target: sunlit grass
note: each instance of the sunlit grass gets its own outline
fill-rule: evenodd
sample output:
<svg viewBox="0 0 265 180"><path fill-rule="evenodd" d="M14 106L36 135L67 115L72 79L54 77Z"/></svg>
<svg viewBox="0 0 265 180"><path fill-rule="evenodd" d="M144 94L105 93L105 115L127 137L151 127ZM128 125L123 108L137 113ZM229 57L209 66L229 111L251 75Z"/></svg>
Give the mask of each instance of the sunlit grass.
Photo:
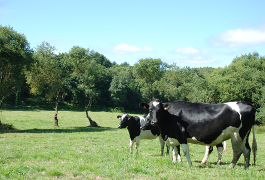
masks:
<svg viewBox="0 0 265 180"><path fill-rule="evenodd" d="M192 168L187 165L185 156L182 156L183 163L172 163L171 156L160 156L160 145L158 140L142 140L140 144L139 155L129 154L129 138L127 129L118 129L119 120L115 117L121 113L97 112L90 112L91 118L97 122L101 127L97 128L89 127L89 121L87 120L84 112L58 111L59 127L53 127L53 119L54 111L1 111L0 116L1 122L12 124L19 130L15 131L0 132L0 179L109 179L208 179L265 179L265 162L264 127L257 127L256 135L258 147L257 165L245 170L244 165L243 154L234 169L227 169L232 159L232 150L230 141L228 141L228 151L223 154L222 166L216 166L217 158L217 152L215 147L205 167L199 164L204 156L205 146L190 144L191 159L193 163ZM250 143L252 143L252 133L250 136ZM253 161L251 155L251 164Z"/></svg>

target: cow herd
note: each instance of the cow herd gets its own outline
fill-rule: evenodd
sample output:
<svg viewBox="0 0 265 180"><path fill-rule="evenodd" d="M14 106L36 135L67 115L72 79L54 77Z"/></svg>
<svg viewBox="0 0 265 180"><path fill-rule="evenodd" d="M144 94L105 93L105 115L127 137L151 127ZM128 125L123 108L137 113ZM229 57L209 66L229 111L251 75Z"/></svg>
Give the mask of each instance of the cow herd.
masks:
<svg viewBox="0 0 265 180"><path fill-rule="evenodd" d="M249 143L249 135L252 128L253 140L252 147L254 164L255 164L257 147L254 128L255 114L255 108L249 103L241 101L218 104L192 103L182 101L178 101L163 103L157 99L155 99L148 103L143 102L139 104L141 108L150 110L145 117L137 116L131 116L125 112L122 116L117 116L120 121L118 128L127 128L130 136L130 151L132 154L133 148L133 144L136 143L136 153L138 152L139 144L141 139L156 139L158 136L161 147L161 155L163 155L165 144L166 144L168 155L171 146L173 150L172 162L181 161L180 150L180 145L187 159L188 164L192 166L192 162L190 158L188 143L198 144L206 146L206 150L205 155L201 163L205 164L212 150L212 146L217 146L218 158L217 164L221 165L222 152L226 151L226 140L231 139L233 154L233 158L229 167L233 169L242 153L244 156L245 164L245 168L249 168L251 149Z"/></svg>

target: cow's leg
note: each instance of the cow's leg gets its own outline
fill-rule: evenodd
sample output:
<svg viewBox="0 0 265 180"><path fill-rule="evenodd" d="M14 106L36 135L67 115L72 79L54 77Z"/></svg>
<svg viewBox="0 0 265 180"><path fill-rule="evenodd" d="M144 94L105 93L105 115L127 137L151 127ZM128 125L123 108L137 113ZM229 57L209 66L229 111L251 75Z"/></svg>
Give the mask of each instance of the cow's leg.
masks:
<svg viewBox="0 0 265 180"><path fill-rule="evenodd" d="M249 145L248 138L248 134L247 137L245 139L244 148L243 149L243 153L245 160L245 168L248 168L249 167L250 157L251 149Z"/></svg>
<svg viewBox="0 0 265 180"><path fill-rule="evenodd" d="M176 147L173 147L172 152L172 160L175 164L176 160Z"/></svg>
<svg viewBox="0 0 265 180"><path fill-rule="evenodd" d="M243 143L241 137L240 139L239 133L237 133L235 132L231 137L232 146L233 152L233 159L230 165L229 164L229 168L234 168L234 166L235 166L243 151L243 146L242 148Z"/></svg>
<svg viewBox="0 0 265 180"><path fill-rule="evenodd" d="M204 157L201 163L202 165L206 164L206 162L209 156L213 150L213 147L211 146L206 146L205 156ZM222 154L223 150L223 146L221 142L220 144L216 145L218 153L218 158L217 165L220 165L221 163Z"/></svg>
<svg viewBox="0 0 265 180"><path fill-rule="evenodd" d="M202 165L206 164L206 162L209 156L213 149L212 146L206 146L206 149L204 158L203 158L201 163Z"/></svg>
<svg viewBox="0 0 265 180"><path fill-rule="evenodd" d="M192 163L190 159L189 148L188 144L181 144L182 149L184 153L184 156L185 154L189 165L190 165L191 167Z"/></svg>
<svg viewBox="0 0 265 180"><path fill-rule="evenodd" d="M176 162L176 159L178 159L178 163L179 162L183 161L181 160L180 151L180 146L179 145L175 147L173 147L172 151L173 151L172 155L173 153L172 161L175 162ZM178 157L176 157L176 151L178 155Z"/></svg>
<svg viewBox="0 0 265 180"><path fill-rule="evenodd" d="M165 142L162 138L160 134L159 139L161 147L161 155L163 155L164 150ZM169 153L168 150L167 153Z"/></svg>
<svg viewBox="0 0 265 180"><path fill-rule="evenodd" d="M177 149L178 153L178 162L179 162L183 161L181 160L180 149L180 145L179 145L175 147Z"/></svg>
<svg viewBox="0 0 265 180"><path fill-rule="evenodd" d="M218 158L217 165L221 165L222 153L224 148L222 143L221 143L217 145L216 145L218 153Z"/></svg>
<svg viewBox="0 0 265 180"><path fill-rule="evenodd" d="M134 141L130 139L130 153L133 153L133 147Z"/></svg>
<svg viewBox="0 0 265 180"><path fill-rule="evenodd" d="M167 144L166 143L167 151L167 155L169 155L170 146Z"/></svg>
<svg viewBox="0 0 265 180"><path fill-rule="evenodd" d="M140 142L140 138L138 137L136 137L136 146L135 144L136 152L137 155L138 151L138 150Z"/></svg>

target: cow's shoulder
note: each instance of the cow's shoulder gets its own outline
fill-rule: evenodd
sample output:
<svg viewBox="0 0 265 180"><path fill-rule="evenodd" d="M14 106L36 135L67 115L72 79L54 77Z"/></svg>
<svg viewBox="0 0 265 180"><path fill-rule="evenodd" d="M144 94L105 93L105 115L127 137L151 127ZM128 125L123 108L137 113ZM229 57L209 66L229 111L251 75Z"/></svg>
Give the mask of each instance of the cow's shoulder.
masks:
<svg viewBox="0 0 265 180"><path fill-rule="evenodd" d="M131 117L129 121L130 121L128 128L128 129L130 136L130 137L132 141L135 137L140 135L140 117L136 116L135 117Z"/></svg>

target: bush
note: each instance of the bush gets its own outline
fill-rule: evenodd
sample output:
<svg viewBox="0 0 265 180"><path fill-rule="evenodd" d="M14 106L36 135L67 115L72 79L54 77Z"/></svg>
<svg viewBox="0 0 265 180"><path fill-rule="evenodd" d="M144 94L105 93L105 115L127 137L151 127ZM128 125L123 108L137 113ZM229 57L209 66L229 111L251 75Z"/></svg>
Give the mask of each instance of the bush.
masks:
<svg viewBox="0 0 265 180"><path fill-rule="evenodd" d="M255 120L255 124L259 125L263 124L261 125L265 125L265 108L263 107L262 107L258 109L256 113Z"/></svg>
<svg viewBox="0 0 265 180"><path fill-rule="evenodd" d="M110 112L113 112L124 113L125 111L124 107L114 107L116 108L112 108L111 107Z"/></svg>

